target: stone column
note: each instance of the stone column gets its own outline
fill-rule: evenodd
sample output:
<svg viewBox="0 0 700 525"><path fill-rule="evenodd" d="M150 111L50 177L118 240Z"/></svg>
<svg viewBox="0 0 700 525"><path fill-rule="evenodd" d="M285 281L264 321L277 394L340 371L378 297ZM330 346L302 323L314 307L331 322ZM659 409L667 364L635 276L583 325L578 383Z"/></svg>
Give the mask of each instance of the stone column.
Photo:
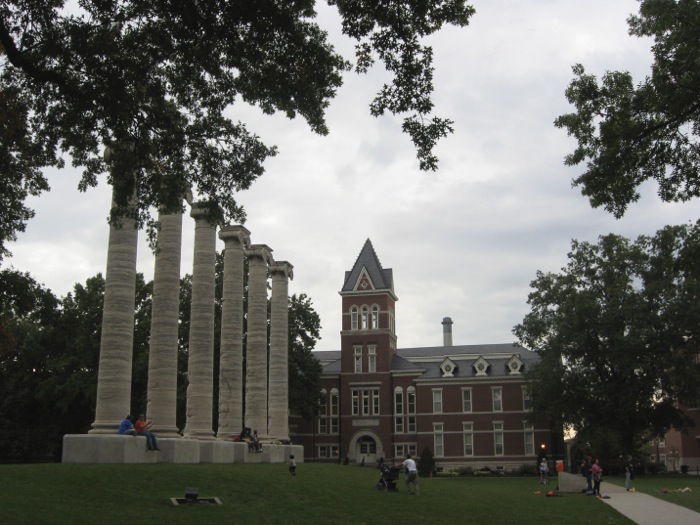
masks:
<svg viewBox="0 0 700 525"><path fill-rule="evenodd" d="M147 416L154 422L153 430L161 437L179 437L176 421L179 311L179 304L182 231L182 212L170 214L160 214L154 274L148 376Z"/></svg>
<svg viewBox="0 0 700 525"><path fill-rule="evenodd" d="M239 434L243 426L243 309L244 287L244 248L248 245L250 233L245 227L238 225L222 227L218 236L225 243L220 354L219 400L218 439L229 440L232 434Z"/></svg>
<svg viewBox="0 0 700 525"><path fill-rule="evenodd" d="M200 439L213 439L213 370L215 307L215 258L216 226L206 218L206 203L194 203L190 214L195 220L195 232L189 344L187 399L185 437Z"/></svg>
<svg viewBox="0 0 700 525"><path fill-rule="evenodd" d="M246 252L249 264L246 362L246 380L245 417L246 425L257 432L259 437L268 437L267 388L268 362L267 327L267 281L268 265L271 260L271 249L265 245L253 245Z"/></svg>
<svg viewBox="0 0 700 525"><path fill-rule="evenodd" d="M134 219L122 218L119 226L111 226L109 237L99 363L95 420L92 425L91 434L115 434L120 423L130 413L135 301L135 285L138 235Z"/></svg>
<svg viewBox="0 0 700 525"><path fill-rule="evenodd" d="M285 261L276 261L270 265L272 289L270 325L269 378L269 436L278 439L289 440L288 425L288 406L289 402L288 389L288 356L289 334L288 296L289 280L293 278L292 265Z"/></svg>

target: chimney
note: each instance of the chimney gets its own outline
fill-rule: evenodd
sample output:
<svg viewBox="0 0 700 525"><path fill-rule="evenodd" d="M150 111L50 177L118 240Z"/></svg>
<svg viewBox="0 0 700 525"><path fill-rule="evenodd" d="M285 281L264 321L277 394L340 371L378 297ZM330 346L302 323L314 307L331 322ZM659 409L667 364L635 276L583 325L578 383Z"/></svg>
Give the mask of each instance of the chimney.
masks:
<svg viewBox="0 0 700 525"><path fill-rule="evenodd" d="M452 333L452 326L453 322L450 317L445 317L442 322L443 328L443 346L447 347L449 346L453 346Z"/></svg>

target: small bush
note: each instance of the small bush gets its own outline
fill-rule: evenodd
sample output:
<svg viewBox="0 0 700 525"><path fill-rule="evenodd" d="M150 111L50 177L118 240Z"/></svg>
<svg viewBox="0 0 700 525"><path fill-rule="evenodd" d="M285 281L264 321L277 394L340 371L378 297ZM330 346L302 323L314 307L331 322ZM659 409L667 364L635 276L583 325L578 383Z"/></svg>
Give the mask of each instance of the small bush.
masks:
<svg viewBox="0 0 700 525"><path fill-rule="evenodd" d="M680 468L681 473L684 474L688 474L689 470L689 465L681 465Z"/></svg>
<svg viewBox="0 0 700 525"><path fill-rule="evenodd" d="M468 476L472 476L474 473L474 469L471 467L466 466L468 467L461 467L458 471L458 475L464 477Z"/></svg>
<svg viewBox="0 0 700 525"><path fill-rule="evenodd" d="M536 476L537 474L537 468L535 465L529 464L522 464L519 469L518 473L522 476Z"/></svg>
<svg viewBox="0 0 700 525"><path fill-rule="evenodd" d="M648 473L653 475L656 474L661 473L666 471L666 465L663 463L650 462L645 465L645 469Z"/></svg>

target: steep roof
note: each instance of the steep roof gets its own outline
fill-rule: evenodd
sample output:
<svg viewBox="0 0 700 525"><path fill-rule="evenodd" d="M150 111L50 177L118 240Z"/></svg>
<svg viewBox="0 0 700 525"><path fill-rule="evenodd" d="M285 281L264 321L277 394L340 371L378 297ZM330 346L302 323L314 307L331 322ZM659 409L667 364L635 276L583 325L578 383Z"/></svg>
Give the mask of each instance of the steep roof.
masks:
<svg viewBox="0 0 700 525"><path fill-rule="evenodd" d="M393 271L389 269L384 270L368 237L352 269L345 272L345 280L341 292L351 292L355 290L355 287L364 269L372 283L375 290L390 290L393 294Z"/></svg>

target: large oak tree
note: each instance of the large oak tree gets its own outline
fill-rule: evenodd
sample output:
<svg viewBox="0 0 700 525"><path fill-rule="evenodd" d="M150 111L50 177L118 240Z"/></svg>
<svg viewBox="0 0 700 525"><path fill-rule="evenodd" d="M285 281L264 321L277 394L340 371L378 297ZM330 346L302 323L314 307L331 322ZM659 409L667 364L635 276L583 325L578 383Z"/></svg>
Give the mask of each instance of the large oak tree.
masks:
<svg viewBox="0 0 700 525"><path fill-rule="evenodd" d="M578 146L565 160L567 165L585 164L585 171L573 181L595 208L601 206L619 218L624 214L629 205L639 199L638 187L646 180L655 180L658 184L658 194L664 202L685 201L700 196L700 4L695 0L641 0L639 14L628 18L631 36L653 38L653 61L650 75L635 84L631 74L625 71L608 71L599 80L586 72L583 64L574 66L575 77L565 95L576 111L556 118L555 125L568 131L578 142Z"/></svg>
<svg viewBox="0 0 700 525"><path fill-rule="evenodd" d="M432 149L438 139L451 131L451 120L432 116L432 51L421 40L447 24L466 25L475 10L463 0L326 0L341 15L343 34L357 42L354 65L336 51L317 21L316 0L150 0L146 1L96 0L27 2L16 0L0 4L0 205L0 257L7 252L6 242L22 229L33 212L24 205L24 198L49 187L40 169L49 165L62 166L65 159L84 169L80 189L96 185L105 172L117 195L111 217L132 216L154 233L152 209L173 210L182 206L182 196L190 190L211 204L211 215L227 221L242 221L245 215L235 198L237 192L248 188L263 172L264 160L277 152L235 119L237 106L244 103L257 106L268 114L280 112L291 118L302 116L315 133L327 134L324 112L341 84L344 71L366 72L378 59L393 78L380 89L369 110L376 116L387 112L406 115L402 126L416 145L421 169L435 169L437 161Z"/></svg>
<svg viewBox="0 0 700 525"><path fill-rule="evenodd" d="M700 389L700 364L696 361L700 351L700 225L666 227L651 237L641 236L635 242L612 234L600 237L598 244L573 241L568 263L559 274L538 272L527 301L532 310L513 330L522 345L538 353L542 360L530 371L529 377L534 411L589 435L602 431L610 438L609 447L622 453L635 450L645 437L663 435L671 426L682 430L688 422L677 401L697 402Z"/></svg>

